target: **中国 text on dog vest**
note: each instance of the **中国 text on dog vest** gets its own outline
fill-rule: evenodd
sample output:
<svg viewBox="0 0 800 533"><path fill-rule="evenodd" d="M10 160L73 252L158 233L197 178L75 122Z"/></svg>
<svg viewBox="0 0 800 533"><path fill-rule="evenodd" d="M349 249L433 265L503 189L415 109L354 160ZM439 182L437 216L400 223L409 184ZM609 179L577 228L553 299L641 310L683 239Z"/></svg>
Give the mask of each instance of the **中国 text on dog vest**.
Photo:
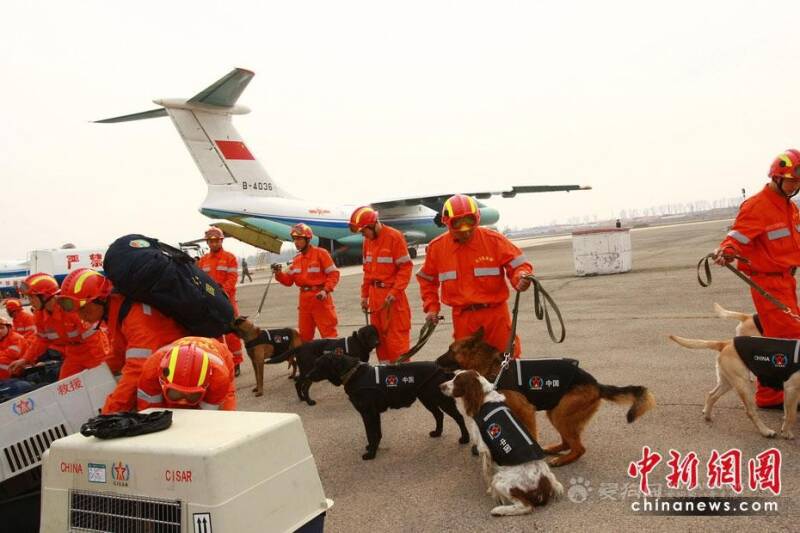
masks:
<svg viewBox="0 0 800 533"><path fill-rule="evenodd" d="M544 453L540 446L520 423L514 418L507 405L501 402L487 402L482 405L475 418L479 428L482 439L489 449L493 460L497 464L503 466L513 466L544 458Z"/></svg>

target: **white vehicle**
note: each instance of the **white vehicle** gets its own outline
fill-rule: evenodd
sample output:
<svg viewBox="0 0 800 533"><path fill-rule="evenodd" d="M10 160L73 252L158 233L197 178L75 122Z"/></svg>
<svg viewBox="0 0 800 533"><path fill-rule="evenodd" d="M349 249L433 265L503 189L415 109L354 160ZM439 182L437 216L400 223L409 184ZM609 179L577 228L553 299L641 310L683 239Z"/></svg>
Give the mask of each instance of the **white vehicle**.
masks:
<svg viewBox="0 0 800 533"><path fill-rule="evenodd" d="M45 250L35 250L30 253L28 262L30 273L44 272L53 275L60 283L71 271L81 268L91 268L102 272L104 256L108 247L82 248L65 248Z"/></svg>
<svg viewBox="0 0 800 533"><path fill-rule="evenodd" d="M22 260L12 260L10 261L0 261L0 298L7 297L19 297L18 289L19 285L30 273L28 261Z"/></svg>
<svg viewBox="0 0 800 533"><path fill-rule="evenodd" d="M237 68L190 99L162 99L153 101L161 108L97 121L103 124L169 116L208 185L208 193L200 209L201 213L213 219L224 219L231 222L215 224L227 234L274 253L280 253L281 241L292 241L289 234L292 224L304 223L311 227L317 239L327 250L346 253L350 257L360 257L362 235L349 232L349 217L357 205L336 205L296 198L269 176L232 124L232 116L250 112L248 108L237 104L238 99L253 77L254 72ZM375 201L362 201L361 205L369 205L380 211L382 222L397 228L406 238L412 258L416 256L416 246L427 242L445 231L440 216L444 202L455 193L466 193L483 200L499 194L509 199L519 193L582 190L591 188L577 185L528 185L503 188L493 184L494 189L478 192L447 190L421 195ZM482 225L493 225L499 218L498 210L479 203Z"/></svg>

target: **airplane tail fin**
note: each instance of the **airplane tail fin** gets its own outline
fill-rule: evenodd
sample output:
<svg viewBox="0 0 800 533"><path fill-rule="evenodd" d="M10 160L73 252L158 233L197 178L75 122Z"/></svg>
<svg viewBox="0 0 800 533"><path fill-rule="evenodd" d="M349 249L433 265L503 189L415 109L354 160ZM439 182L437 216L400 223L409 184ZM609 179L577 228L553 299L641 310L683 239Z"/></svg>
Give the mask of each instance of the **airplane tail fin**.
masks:
<svg viewBox="0 0 800 533"><path fill-rule="evenodd" d="M251 153L232 123L232 115L249 113L249 108L237 105L237 101L255 74L250 71L238 67L188 100L176 99L163 99L153 101L162 107L148 111L95 121L99 123L113 123L169 116L179 133L210 189L217 191L234 190L250 195L273 197L292 197L272 180L260 163Z"/></svg>

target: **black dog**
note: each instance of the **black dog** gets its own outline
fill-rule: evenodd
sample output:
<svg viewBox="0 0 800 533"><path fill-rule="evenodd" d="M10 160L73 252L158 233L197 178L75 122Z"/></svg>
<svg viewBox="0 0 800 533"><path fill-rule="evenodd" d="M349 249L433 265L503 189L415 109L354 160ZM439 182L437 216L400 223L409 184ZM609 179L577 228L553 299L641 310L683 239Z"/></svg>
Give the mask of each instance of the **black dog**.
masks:
<svg viewBox="0 0 800 533"><path fill-rule="evenodd" d="M361 328L348 337L337 339L322 339L314 340L292 349L266 361L269 364L280 363L293 356L297 364L300 373L295 378L295 387L299 399L312 406L317 403L309 397L309 390L312 382L309 378L309 374L312 370L317 359L322 356L328 354L339 356L346 355L354 357L363 362L368 362L371 351L379 344L378 330L370 324Z"/></svg>
<svg viewBox="0 0 800 533"><path fill-rule="evenodd" d="M343 385L350 401L362 417L366 432L368 443L362 459L369 460L375 457L382 435L380 414L390 408L395 409L409 407L417 398L435 418L436 428L428 434L433 437L441 436L443 428L443 411L456 421L461 432L459 443L469 443L469 434L463 418L456 408L453 398L445 396L440 389L440 384L453 378L432 362L414 362L397 365L374 366L364 363L353 357L327 354L317 360L309 376L312 381L328 380L336 386Z"/></svg>

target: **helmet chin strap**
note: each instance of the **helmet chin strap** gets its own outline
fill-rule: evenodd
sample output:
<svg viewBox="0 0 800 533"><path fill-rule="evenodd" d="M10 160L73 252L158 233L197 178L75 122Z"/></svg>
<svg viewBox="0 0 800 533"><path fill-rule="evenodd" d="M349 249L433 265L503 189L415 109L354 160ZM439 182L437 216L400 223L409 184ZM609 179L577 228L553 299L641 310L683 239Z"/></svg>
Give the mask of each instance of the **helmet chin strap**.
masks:
<svg viewBox="0 0 800 533"><path fill-rule="evenodd" d="M787 194L784 190L782 186L785 179L784 177L780 177L776 183L778 189L781 194L788 199L790 199L796 195L800 192L800 188L795 189L795 191L791 194Z"/></svg>

